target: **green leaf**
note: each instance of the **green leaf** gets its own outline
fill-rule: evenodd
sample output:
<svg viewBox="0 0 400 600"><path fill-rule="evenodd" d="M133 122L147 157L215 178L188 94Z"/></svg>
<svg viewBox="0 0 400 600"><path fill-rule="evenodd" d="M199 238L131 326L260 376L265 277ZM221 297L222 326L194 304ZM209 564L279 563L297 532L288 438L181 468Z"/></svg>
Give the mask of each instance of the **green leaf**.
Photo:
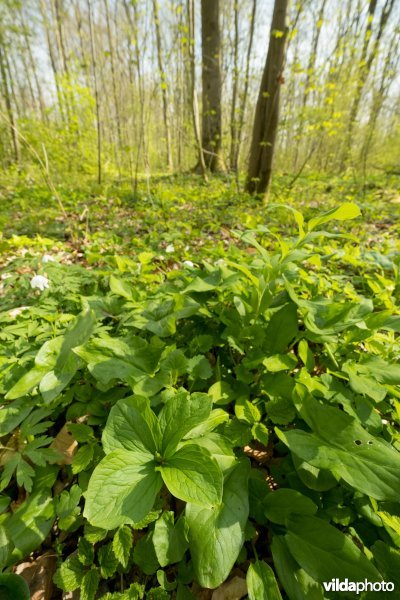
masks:
<svg viewBox="0 0 400 600"><path fill-rule="evenodd" d="M94 448L93 444L85 444L79 447L78 450L74 456L71 467L73 473L75 474L79 473L87 468L90 464L94 456Z"/></svg>
<svg viewBox="0 0 400 600"><path fill-rule="evenodd" d="M184 501L210 507L218 505L221 501L222 495L223 476L220 468L215 460L206 449L194 444L187 443L177 451L163 464L158 467L160 471L163 479L170 492L176 497Z"/></svg>
<svg viewBox="0 0 400 600"><path fill-rule="evenodd" d="M54 583L61 589L66 592L72 592L81 586L85 571L83 566L77 556L70 556L60 565L53 578Z"/></svg>
<svg viewBox="0 0 400 600"><path fill-rule="evenodd" d="M297 358L292 354L279 354L272 356L268 357L262 361L263 365L266 367L267 371L274 373L285 370L291 370L296 367L297 363Z"/></svg>
<svg viewBox="0 0 400 600"><path fill-rule="evenodd" d="M307 227L308 231L314 230L315 228L332 220L348 220L353 219L361 215L361 212L359 208L356 204L349 202L345 202L337 208L332 209L328 211L317 217L313 218L308 222Z"/></svg>
<svg viewBox="0 0 400 600"><path fill-rule="evenodd" d="M80 589L80 600L94 600L100 581L100 577L97 568L92 568L84 575Z"/></svg>
<svg viewBox="0 0 400 600"><path fill-rule="evenodd" d="M118 401L115 406L111 409L103 434L102 439L104 450L106 454L118 449L146 451L153 454L159 449L161 436L158 422L154 413L151 409L148 399L138 396L133 396Z"/></svg>
<svg viewBox="0 0 400 600"><path fill-rule="evenodd" d="M113 548L113 543L111 542L103 546L99 549L98 554L98 562L99 564L101 577L107 579L113 576L118 566L118 560L114 553Z"/></svg>
<svg viewBox="0 0 400 600"><path fill-rule="evenodd" d="M86 500L84 515L92 525L110 530L125 524L137 522L144 518L153 507L156 496L162 485L160 474L155 471L155 464L150 454L135 452L129 452L125 450L115 450L101 461L92 474L87 491L85 494Z"/></svg>
<svg viewBox="0 0 400 600"><path fill-rule="evenodd" d="M27 399L19 399L3 407L0 412L0 438L12 432L29 414L32 410L32 405L27 402Z"/></svg>
<svg viewBox="0 0 400 600"><path fill-rule="evenodd" d="M237 418L241 421L247 422L251 425L260 421L261 417L261 413L258 407L247 399L241 398L236 401L235 406L235 414Z"/></svg>
<svg viewBox="0 0 400 600"><path fill-rule="evenodd" d="M17 574L13 573L2 573L0 576L0 596L2 600L30 600L31 597L28 585L23 577Z"/></svg>
<svg viewBox="0 0 400 600"><path fill-rule="evenodd" d="M117 295L125 298L128 300L134 300L133 291L130 285L125 281L115 277L114 275L111 275L109 281L110 288L113 293Z"/></svg>
<svg viewBox="0 0 400 600"><path fill-rule="evenodd" d="M212 405L212 400L207 394L199 393L195 393L190 395L185 391L180 391L167 401L159 415L159 421L162 434L162 442L161 453L166 459L174 452L181 439L194 428L202 424L210 416Z"/></svg>
<svg viewBox="0 0 400 600"><path fill-rule="evenodd" d="M96 316L93 310L88 309L78 315L73 324L66 332L63 337L63 339L54 369L57 374L65 369L66 364L70 361L72 348L84 344L90 337L93 332L96 322Z"/></svg>
<svg viewBox="0 0 400 600"><path fill-rule="evenodd" d="M285 305L272 315L265 332L265 341L263 348L267 355L272 355L284 353L286 351L289 344L297 335L298 327L297 306L292 302Z"/></svg>
<svg viewBox="0 0 400 600"><path fill-rule="evenodd" d="M292 515L286 522L288 533L284 536L290 551L300 566L316 580L321 583L340 576L343 581L346 577L353 581L360 581L366 579L373 582L379 581L383 578L373 565L355 544L343 533L323 520L312 516L300 515Z"/></svg>
<svg viewBox="0 0 400 600"><path fill-rule="evenodd" d="M13 548L13 545L8 537L6 529L0 525L0 570L2 570L7 564Z"/></svg>
<svg viewBox="0 0 400 600"><path fill-rule="evenodd" d="M79 539L78 546L78 558L82 564L86 566L90 566L93 562L94 558L94 548L92 544L87 540L84 537Z"/></svg>
<svg viewBox="0 0 400 600"><path fill-rule="evenodd" d="M112 545L113 550L116 557L123 567L126 568L128 565L130 554L133 544L133 537L131 529L127 526L121 526L117 531L114 536L113 540Z"/></svg>
<svg viewBox="0 0 400 600"><path fill-rule="evenodd" d="M153 533L154 532L150 531L143 537L137 543L134 548L133 559L135 564L137 564L146 575L150 575L156 572L159 567L158 559L155 552L154 545L152 539Z"/></svg>
<svg viewBox="0 0 400 600"><path fill-rule="evenodd" d="M341 478L354 488L378 500L398 500L400 489L400 453L384 441L372 436L352 417L337 408L323 405L309 395L305 394L297 402L301 416L314 432L310 433L296 429L285 432L276 429L278 436L289 448L296 455L313 466L331 471L336 477Z"/></svg>
<svg viewBox="0 0 400 600"><path fill-rule="evenodd" d="M246 578L249 600L283 600L279 590L273 570L263 561L258 560L250 565L247 572Z"/></svg>
<svg viewBox="0 0 400 600"><path fill-rule="evenodd" d="M290 553L287 545L283 536L274 536L271 546L272 553L274 561L274 565L282 585L290 600L324 600L325 596L321 585L317 582L303 569L299 565Z"/></svg>
<svg viewBox="0 0 400 600"><path fill-rule="evenodd" d="M8 563L14 563L20 561L41 545L49 533L53 524L55 517L55 511L54 502L47 490L35 492L35 490L7 520L4 524L8 538L15 545Z"/></svg>
<svg viewBox="0 0 400 600"><path fill-rule="evenodd" d="M184 517L180 517L175 525L174 520L174 514L171 510L163 513L161 517L156 521L153 536L153 542L158 561L162 568L170 564L176 563L181 561L188 547L186 523Z"/></svg>
<svg viewBox="0 0 400 600"><path fill-rule="evenodd" d="M318 509L317 505L309 498L296 490L285 488L280 488L267 495L264 500L265 514L268 519L275 523L283 525L288 517L293 514L314 515Z"/></svg>
<svg viewBox="0 0 400 600"><path fill-rule="evenodd" d="M48 372L48 368L35 366L22 377L17 382L6 394L5 399L10 400L16 399L26 395L36 387L40 382L44 376Z"/></svg>
<svg viewBox="0 0 400 600"><path fill-rule="evenodd" d="M202 587L213 588L218 587L228 576L239 554L244 542L244 532L249 510L247 485L251 466L247 460L241 460L229 473L224 482L224 488L222 501L220 505L212 509L202 508L197 505L189 503L186 507L186 516L189 528L189 546L196 578Z"/></svg>

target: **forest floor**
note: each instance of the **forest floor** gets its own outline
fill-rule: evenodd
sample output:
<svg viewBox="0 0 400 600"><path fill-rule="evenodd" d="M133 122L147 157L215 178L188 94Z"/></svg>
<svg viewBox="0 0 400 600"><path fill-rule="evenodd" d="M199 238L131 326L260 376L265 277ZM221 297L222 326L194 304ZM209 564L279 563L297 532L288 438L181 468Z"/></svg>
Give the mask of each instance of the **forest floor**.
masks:
<svg viewBox="0 0 400 600"><path fill-rule="evenodd" d="M29 177L0 177L0 348L0 494L1 568L19 573L29 582L31 596L49 599L112 600L219 599L268 597L256 585L278 585L284 599L306 597L310 585L322 599L324 581L339 577L383 577L400 586L398 538L400 451L400 180L395 177L345 178L276 176L267 203L237 191L236 182L217 177L208 183L190 177L161 177L141 182L135 195L128 183L103 186L62 184L55 194ZM161 465L145 471L155 494L148 500L119 466L105 472L108 463L130 453L127 465L148 455L134 448L146 427L168 440L169 456L163 459L164 446L143 446ZM296 429L300 437L316 438L332 456L333 472L325 463L311 466L296 443ZM157 484L165 462L176 460L175 475ZM0 585L10 585L8 598L27 598L0 574ZM120 492L137 495L126 510L119 499ZM368 439L366 462L359 469L360 444ZM297 534L305 546L303 555L291 541ZM303 522L289 512L297 502ZM187 463L177 455L191 453ZM175 425L168 435L168 419Z"/></svg>
<svg viewBox="0 0 400 600"><path fill-rule="evenodd" d="M14 236L47 238L47 241L37 239L38 245L49 246L51 240L60 248L68 249L79 259L85 258L89 264L103 263L106 255L121 253L131 255L141 251L159 252L172 244L174 248L173 259L190 260L193 256L204 257L210 251L224 250L232 241L231 229L252 229L260 225L266 225L283 234L291 235L295 230L295 224L279 206L271 209L270 205L291 206L301 212L306 220L320 211L326 211L346 201L353 201L361 208L363 219L350 225L364 242L377 241L377 236L388 235L398 230L400 218L400 184L398 176L375 176L362 181L352 176L338 177L302 176L295 181L289 176L275 177L267 203L237 190L237 184L233 179L215 178L206 184L200 177L168 176L153 177L150 181L141 178L135 194L128 182L100 186L89 183L78 184L74 181L55 187L64 206L67 217L62 214L58 203L51 190L28 177L0 178L0 230L3 236L3 255ZM32 245L31 241L14 238L16 244Z"/></svg>

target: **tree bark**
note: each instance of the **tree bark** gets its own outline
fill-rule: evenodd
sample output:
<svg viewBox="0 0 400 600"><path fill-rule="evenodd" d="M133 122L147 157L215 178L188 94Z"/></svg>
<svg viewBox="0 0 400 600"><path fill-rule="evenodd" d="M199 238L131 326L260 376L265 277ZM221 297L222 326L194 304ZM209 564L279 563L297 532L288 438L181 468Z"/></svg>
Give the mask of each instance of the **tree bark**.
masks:
<svg viewBox="0 0 400 600"><path fill-rule="evenodd" d="M219 0L201 0L202 57L202 149L204 161L208 169L213 172L224 171L224 166L222 156L222 120L221 99L222 87L220 61L220 46L221 48L219 21Z"/></svg>
<svg viewBox="0 0 400 600"><path fill-rule="evenodd" d="M5 51L2 45L2 41L0 37L0 74L2 85L4 101L6 107L10 130L10 135L12 143L14 158L16 164L19 164L20 160L20 152L15 120L11 99L5 64L4 55Z"/></svg>
<svg viewBox="0 0 400 600"><path fill-rule="evenodd" d="M284 63L285 43L287 35L286 19L288 0L275 0L270 35L269 47L256 107L251 146L246 189L250 193L265 193L270 182L272 166L279 115L280 88L284 80L282 72Z"/></svg>
<svg viewBox="0 0 400 600"><path fill-rule="evenodd" d="M96 124L97 138L97 180L98 184L102 184L102 160L101 155L102 141L101 134L100 111L100 104L98 84L97 71L95 47L92 12L91 0L87 0L88 15L91 56L93 80L94 85L95 99Z"/></svg>
<svg viewBox="0 0 400 600"><path fill-rule="evenodd" d="M163 64L162 46L160 25L157 0L153 0L153 11L155 30L156 37L157 57L161 81L161 90L163 109L163 116L165 133L166 143L166 155L168 168L169 172L173 170L173 162L171 144L171 137L168 107L168 99L166 75Z"/></svg>

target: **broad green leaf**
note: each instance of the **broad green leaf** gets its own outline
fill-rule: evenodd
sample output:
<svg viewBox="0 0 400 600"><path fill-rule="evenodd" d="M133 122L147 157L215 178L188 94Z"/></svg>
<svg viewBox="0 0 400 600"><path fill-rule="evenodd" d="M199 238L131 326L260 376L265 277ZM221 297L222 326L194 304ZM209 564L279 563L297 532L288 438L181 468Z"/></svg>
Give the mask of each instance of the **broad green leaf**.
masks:
<svg viewBox="0 0 400 600"><path fill-rule="evenodd" d="M301 402L300 414L312 430L311 433L296 429L283 432L276 428L277 435L289 448L296 455L313 466L322 469L331 471L337 478L341 478L354 488L378 500L392 500L397 501L400 493L400 453L384 441L369 434L355 419L336 407L324 406L310 396L304 395Z"/></svg>
<svg viewBox="0 0 400 600"><path fill-rule="evenodd" d="M92 544L88 540L83 537L79 539L78 546L78 558L83 565L89 566L93 563L94 559L94 548Z"/></svg>
<svg viewBox="0 0 400 600"><path fill-rule="evenodd" d="M199 393L188 394L186 391L180 391L167 401L159 415L159 422L162 433L162 440L161 453L166 459L174 452L181 439L194 428L200 425L207 420L211 412L212 406L212 400L207 394Z"/></svg>
<svg viewBox="0 0 400 600"><path fill-rule="evenodd" d="M264 500L265 514L269 520L275 523L283 525L288 517L293 514L310 515L314 515L318 509L317 505L309 498L296 490L288 488L281 488L269 494L268 494Z"/></svg>
<svg viewBox="0 0 400 600"><path fill-rule="evenodd" d="M267 355L272 355L284 353L286 351L289 344L296 336L298 331L298 327L297 306L292 302L285 305L272 315L265 332L265 342L263 345L263 349Z"/></svg>
<svg viewBox="0 0 400 600"><path fill-rule="evenodd" d="M237 459L232 446L231 440L217 433L212 432L202 437L192 439L191 441L197 445L199 445L209 451L209 452L217 462L224 473L231 468L232 468L237 461Z"/></svg>
<svg viewBox="0 0 400 600"><path fill-rule="evenodd" d="M113 538L112 547L115 555L118 560L122 565L125 569L128 565L129 558L133 543L133 537L132 532L129 526L123 526L118 529Z"/></svg>
<svg viewBox="0 0 400 600"><path fill-rule="evenodd" d="M5 397L7 400L11 400L19 398L26 395L36 387L40 382L44 376L48 371L48 367L41 367L35 366L23 376L15 384L7 393Z"/></svg>
<svg viewBox="0 0 400 600"><path fill-rule="evenodd" d="M288 532L285 536L289 549L295 559L303 569L319 582L329 581L339 575L343 581L346 577L353 581L360 581L366 579L373 582L382 580L381 576L374 566L355 544L343 533L325 521L316 517L303 515L292 515L286 522Z"/></svg>
<svg viewBox="0 0 400 600"><path fill-rule="evenodd" d="M158 467L161 473L163 479L170 492L176 497L182 500L203 506L211 507L217 505L221 502L222 494L223 479L222 472L218 464L206 449L194 444L188 443L173 454L167 461Z"/></svg>
<svg viewBox="0 0 400 600"><path fill-rule="evenodd" d="M152 539L153 535L153 531L149 531L146 535L139 540L137 544L135 544L133 556L134 563L137 564L146 575L150 575L156 572L159 566Z"/></svg>
<svg viewBox="0 0 400 600"><path fill-rule="evenodd" d="M242 460L229 473L224 482L223 498L221 504L215 508L209 509L190 503L186 507L186 516L189 528L189 546L196 578L201 587L214 588L220 585L228 576L238 556L244 542L244 532L249 510L247 489L250 466L248 460Z"/></svg>
<svg viewBox="0 0 400 600"><path fill-rule="evenodd" d="M0 524L0 571L4 569L4 567L8 564L8 560L11 554L13 547L13 545L8 537L6 529Z"/></svg>
<svg viewBox="0 0 400 600"><path fill-rule="evenodd" d="M9 560L9 564L20 561L41 545L49 533L54 522L55 518L55 512L54 501L47 491L41 491L35 492L35 490L7 520L4 525L8 537L14 546Z"/></svg>
<svg viewBox="0 0 400 600"><path fill-rule="evenodd" d="M400 551L386 544L382 541L378 539L371 548L375 561L381 573L383 574L386 581L390 581L394 583L397 590L400 585Z"/></svg>
<svg viewBox="0 0 400 600"><path fill-rule="evenodd" d="M360 322L373 311L373 304L370 299L362 298L357 302L336 302L329 299L325 299L316 301L310 300L305 300L299 297L289 282L285 278L285 286L291 299L294 301L304 314L304 323L309 331L321 335L327 335L336 334L347 329Z"/></svg>
<svg viewBox="0 0 400 600"><path fill-rule="evenodd" d="M294 354L278 354L273 356L268 357L262 361L263 365L266 367L267 371L274 373L284 370L291 370L296 367L298 361Z"/></svg>
<svg viewBox="0 0 400 600"><path fill-rule="evenodd" d="M258 560L250 565L247 572L246 578L249 600L282 600L282 599L273 570L263 561Z"/></svg>
<svg viewBox="0 0 400 600"><path fill-rule="evenodd" d="M73 324L66 332L63 337L62 343L60 349L54 369L57 375L59 371L63 371L67 362L70 361L71 351L74 347L84 344L90 337L94 329L96 322L96 317L93 310L88 309L78 315Z"/></svg>
<svg viewBox="0 0 400 600"><path fill-rule="evenodd" d="M0 438L12 432L30 413L33 407L26 399L19 399L3 407L0 412Z"/></svg>
<svg viewBox="0 0 400 600"><path fill-rule="evenodd" d="M283 536L274 536L271 547L274 565L282 585L288 596L289 600L324 600L325 596L321 585L317 582L298 564L290 553L286 542Z"/></svg>
<svg viewBox="0 0 400 600"><path fill-rule="evenodd" d="M80 588L80 600L94 600L96 595L97 590L100 582L100 576L98 572L97 568L92 567L84 576Z"/></svg>
<svg viewBox="0 0 400 600"><path fill-rule="evenodd" d="M133 291L130 285L125 281L119 278L117 278L113 275L111 275L109 281L110 288L113 293L117 295L125 298L128 300L134 300Z"/></svg>
<svg viewBox="0 0 400 600"><path fill-rule="evenodd" d="M102 437L103 447L106 454L118 449L147 451L153 454L159 448L161 436L157 419L154 413L151 409L148 399L138 396L120 399L111 410Z"/></svg>
<svg viewBox="0 0 400 600"><path fill-rule="evenodd" d="M353 219L361 215L361 212L359 208L356 204L350 202L346 202L338 207L330 210L317 217L310 219L307 224L307 230L310 231L314 230L315 228L332 220L348 220Z"/></svg>
<svg viewBox="0 0 400 600"><path fill-rule="evenodd" d="M81 584L85 573L85 569L76 556L72 555L67 558L60 566L56 572L53 578L54 583L61 589L67 592L71 592L77 589Z"/></svg>
<svg viewBox="0 0 400 600"><path fill-rule="evenodd" d="M118 560L114 553L113 548L113 543L108 543L100 548L98 552L98 561L100 569L100 573L103 578L107 579L113 576L118 566Z"/></svg>
<svg viewBox="0 0 400 600"><path fill-rule="evenodd" d="M0 596L2 600L30 600L31 597L29 588L27 583L24 578L20 575L13 573L2 573L0 576Z"/></svg>
<svg viewBox="0 0 400 600"><path fill-rule="evenodd" d="M174 514L171 510L162 514L155 524L153 536L153 542L157 558L160 565L162 567L181 561L188 547L186 522L184 517L179 518L176 524L174 522Z"/></svg>
<svg viewBox="0 0 400 600"><path fill-rule="evenodd" d="M110 453L101 461L92 474L87 491L85 494L86 500L84 515L91 524L108 530L113 529L122 525L137 522L144 518L150 511L154 504L156 496L162 485L160 474L156 472L153 457L149 454L118 449Z"/></svg>

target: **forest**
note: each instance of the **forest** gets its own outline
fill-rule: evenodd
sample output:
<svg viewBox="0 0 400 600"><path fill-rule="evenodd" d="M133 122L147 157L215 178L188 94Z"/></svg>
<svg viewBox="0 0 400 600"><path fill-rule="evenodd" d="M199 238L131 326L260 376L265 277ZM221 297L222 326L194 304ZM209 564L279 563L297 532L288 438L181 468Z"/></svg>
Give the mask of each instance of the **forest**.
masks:
<svg viewBox="0 0 400 600"><path fill-rule="evenodd" d="M0 0L0 600L281 600L400 599L400 3L395 0Z"/></svg>

